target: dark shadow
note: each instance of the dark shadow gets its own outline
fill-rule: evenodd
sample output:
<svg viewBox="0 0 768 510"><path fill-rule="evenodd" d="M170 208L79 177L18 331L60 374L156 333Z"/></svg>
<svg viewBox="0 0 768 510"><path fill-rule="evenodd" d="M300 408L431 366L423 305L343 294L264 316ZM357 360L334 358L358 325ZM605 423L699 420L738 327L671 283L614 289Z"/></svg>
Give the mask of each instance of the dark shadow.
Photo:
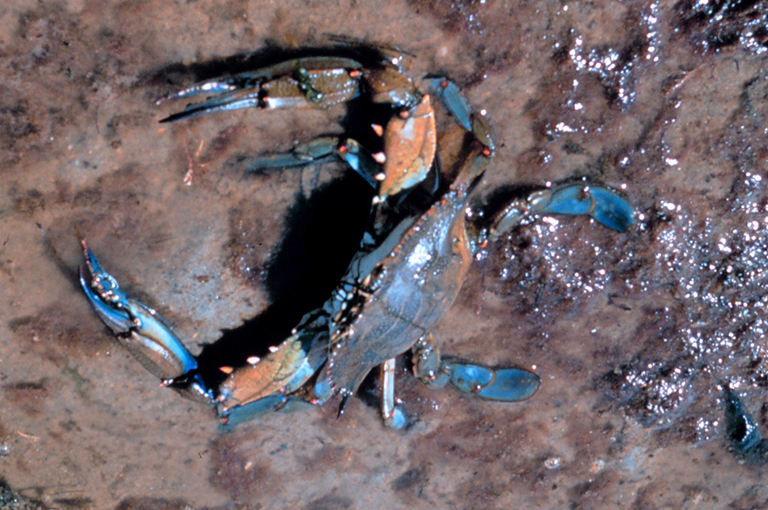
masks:
<svg viewBox="0 0 768 510"><path fill-rule="evenodd" d="M329 297L343 275L351 258L357 250L367 223L373 191L362 178L351 172L313 192L308 199L300 195L288 214L283 241L268 263L265 285L272 303L265 312L235 329L225 331L216 343L206 346L198 358L201 373L208 384L215 388L223 377L218 367L225 366L235 367L244 365L249 356L263 357L271 346L275 346L287 338L304 314L322 305Z"/></svg>
<svg viewBox="0 0 768 510"><path fill-rule="evenodd" d="M483 214L482 221L478 222L480 227L487 228L490 224L494 214L502 210L508 203L514 199L523 199L531 193L537 190L544 189L542 185L524 184L509 184L497 188L491 191L491 193L482 198L482 202L478 205Z"/></svg>

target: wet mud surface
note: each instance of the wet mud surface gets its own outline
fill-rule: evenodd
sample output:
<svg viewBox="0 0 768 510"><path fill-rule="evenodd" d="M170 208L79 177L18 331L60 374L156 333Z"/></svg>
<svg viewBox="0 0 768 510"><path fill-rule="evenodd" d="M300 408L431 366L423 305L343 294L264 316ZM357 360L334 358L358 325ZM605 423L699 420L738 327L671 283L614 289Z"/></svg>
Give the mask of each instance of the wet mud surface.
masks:
<svg viewBox="0 0 768 510"><path fill-rule="evenodd" d="M525 2L521 1L251 2L28 2L12 0L0 7L0 320L0 475L18 494L53 508L111 509L244 508L360 509L365 508L763 508L768 506L763 439L738 424L768 429L766 330L768 255L768 74L766 70L768 11L762 1ZM305 311L323 300L346 265L365 222L367 191L334 164L245 177L242 159L340 129L345 110L223 113L169 125L156 122L184 105L154 105L155 98L229 67L247 66L302 47L327 45L326 33L390 42L418 56L413 75L445 74L459 83L474 106L485 109L499 149L482 188L488 194L503 186L587 177L622 189L643 216L634 232L616 235L584 219L541 221L523 226L482 253L453 308L436 330L444 352L492 364L514 364L537 371L543 383L532 399L512 405L481 402L448 390L431 391L403 373L396 389L408 412L421 418L411 429L396 433L382 427L369 386L338 421L333 404L295 414L275 414L222 432L213 413L164 388L119 346L90 309L77 284L78 239L84 235L104 265L132 294L162 312L191 349L216 363L279 341ZM0 508L17 508L9 495Z"/></svg>

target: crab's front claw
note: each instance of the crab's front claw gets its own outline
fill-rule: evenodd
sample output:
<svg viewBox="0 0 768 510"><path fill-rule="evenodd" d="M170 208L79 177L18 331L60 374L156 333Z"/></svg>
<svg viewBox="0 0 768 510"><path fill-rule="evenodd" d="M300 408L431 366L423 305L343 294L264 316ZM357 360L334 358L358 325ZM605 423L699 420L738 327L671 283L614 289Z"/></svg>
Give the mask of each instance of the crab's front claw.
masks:
<svg viewBox="0 0 768 510"><path fill-rule="evenodd" d="M206 403L212 403L212 392L207 389L197 370L197 361L175 335L159 314L147 306L125 294L114 277L104 271L85 241L81 241L85 262L91 275L90 282L86 280L82 265L80 269L80 283L89 301L100 318L116 334L118 339L145 368L162 380L163 385L173 387L189 398Z"/></svg>
<svg viewBox="0 0 768 510"><path fill-rule="evenodd" d="M323 356L309 356L316 351L309 351L315 334L300 331L295 333L269 353L262 359L253 360L251 364L234 371L222 384L219 390L219 407L221 416L225 416L238 406L243 406L276 394L287 394L296 391L313 375L325 360Z"/></svg>
<svg viewBox="0 0 768 510"><path fill-rule="evenodd" d="M443 364L443 369L452 385L463 392L489 400L512 402L526 399L533 395L539 387L540 381L539 377L535 374L526 370L513 368L502 368L494 369L477 364L446 360Z"/></svg>
<svg viewBox="0 0 768 510"><path fill-rule="evenodd" d="M637 219L635 210L629 202L615 191L605 187L590 185L573 185L556 190L537 203L533 211L542 214L588 215L601 224L616 231L625 232L631 229L636 223Z"/></svg>
<svg viewBox="0 0 768 510"><path fill-rule="evenodd" d="M204 102L191 104L184 110L164 118L160 122L170 122L215 112L227 111L245 108L272 109L294 107L302 108L311 107L326 108L352 99L359 94L359 80L361 76L361 64L351 59L335 57L307 57L286 61L254 71L241 73L228 77L206 81L158 99L158 104L167 100L199 95L209 96Z"/></svg>
<svg viewBox="0 0 768 510"><path fill-rule="evenodd" d="M307 314L291 336L278 346L271 348L269 353L262 359L250 359L248 365L234 371L219 387L218 402L218 411L222 422L232 424L248 420L269 411L294 408L310 401L315 402L315 398L300 390L309 379L313 377L327 358L329 336L324 314L317 310Z"/></svg>
<svg viewBox="0 0 768 510"><path fill-rule="evenodd" d="M259 399L244 405L240 406L224 411L220 410L219 416L222 424L226 430L239 424L256 419L271 412L289 412L302 411L313 404L306 400L282 394L274 394Z"/></svg>

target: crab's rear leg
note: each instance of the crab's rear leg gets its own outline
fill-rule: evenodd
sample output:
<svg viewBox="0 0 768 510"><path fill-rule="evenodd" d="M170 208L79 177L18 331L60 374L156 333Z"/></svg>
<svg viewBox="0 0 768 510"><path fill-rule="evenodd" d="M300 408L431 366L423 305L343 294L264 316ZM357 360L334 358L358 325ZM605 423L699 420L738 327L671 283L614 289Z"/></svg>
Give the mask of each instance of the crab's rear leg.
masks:
<svg viewBox="0 0 768 510"><path fill-rule="evenodd" d="M587 215L599 223L613 230L621 232L629 231L637 222L636 212L633 206L616 191L599 185L580 184L562 187L550 193L537 201L533 212L540 214Z"/></svg>
<svg viewBox="0 0 768 510"><path fill-rule="evenodd" d="M413 369L415 376L431 388L441 388L450 383L459 391L489 400L512 402L527 399L537 390L540 380L537 375L527 370L516 368L493 368L455 358L441 358L434 339L430 333L418 340L413 349Z"/></svg>
<svg viewBox="0 0 768 510"><path fill-rule="evenodd" d="M589 216L602 225L616 231L626 232L633 228L637 221L637 214L633 206L615 190L599 185L585 183L565 186L553 189L548 188L531 193L526 197L512 200L493 217L490 225L485 234L486 239L492 241L507 233L525 217L531 215L584 215Z"/></svg>
<svg viewBox="0 0 768 510"><path fill-rule="evenodd" d="M91 278L88 282L81 265L80 270L80 283L89 301L100 318L116 335L121 344L148 370L162 380L162 384L173 387L188 398L208 404L213 402L212 392L207 389L198 371L197 361L173 332L161 316L152 309L127 295L120 287L115 278L103 270L84 239L82 245L86 264Z"/></svg>

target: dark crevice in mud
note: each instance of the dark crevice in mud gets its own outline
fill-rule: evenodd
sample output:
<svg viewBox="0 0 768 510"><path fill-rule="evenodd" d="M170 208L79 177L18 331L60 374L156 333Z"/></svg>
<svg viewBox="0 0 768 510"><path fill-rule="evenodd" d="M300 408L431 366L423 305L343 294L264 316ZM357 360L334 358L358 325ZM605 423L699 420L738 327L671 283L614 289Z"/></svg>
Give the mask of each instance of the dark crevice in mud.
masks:
<svg viewBox="0 0 768 510"><path fill-rule="evenodd" d="M757 51L764 50L768 45L768 3L757 0L717 0L706 2L694 0L682 0L676 4L675 11L679 13L677 26L681 33L687 35L704 51L720 51L738 45Z"/></svg>
<svg viewBox="0 0 768 510"><path fill-rule="evenodd" d="M235 329L225 331L217 342L205 347L199 357L201 373L208 382L223 379L218 367L243 365L249 356L265 356L270 346L277 345L287 338L304 314L322 305L340 280L351 258L358 248L368 217L372 191L357 175L348 174L315 191L307 198L300 196L289 212L283 242L267 263L265 284L272 303L266 311Z"/></svg>
<svg viewBox="0 0 768 510"><path fill-rule="evenodd" d="M726 384L722 384L723 390L723 398L725 406L725 421L726 427L725 434L729 450L737 457L752 464L765 464L768 460L768 440L763 438L760 425L746 409L742 402L733 390Z"/></svg>
<svg viewBox="0 0 768 510"><path fill-rule="evenodd" d="M115 508L115 510L185 510L194 508L182 499L169 499L146 497L131 497L120 502Z"/></svg>
<svg viewBox="0 0 768 510"><path fill-rule="evenodd" d="M48 508L40 501L26 497L13 489L10 486L3 478L0 478L0 510L44 510ZM26 490L33 490L37 488L29 488Z"/></svg>

